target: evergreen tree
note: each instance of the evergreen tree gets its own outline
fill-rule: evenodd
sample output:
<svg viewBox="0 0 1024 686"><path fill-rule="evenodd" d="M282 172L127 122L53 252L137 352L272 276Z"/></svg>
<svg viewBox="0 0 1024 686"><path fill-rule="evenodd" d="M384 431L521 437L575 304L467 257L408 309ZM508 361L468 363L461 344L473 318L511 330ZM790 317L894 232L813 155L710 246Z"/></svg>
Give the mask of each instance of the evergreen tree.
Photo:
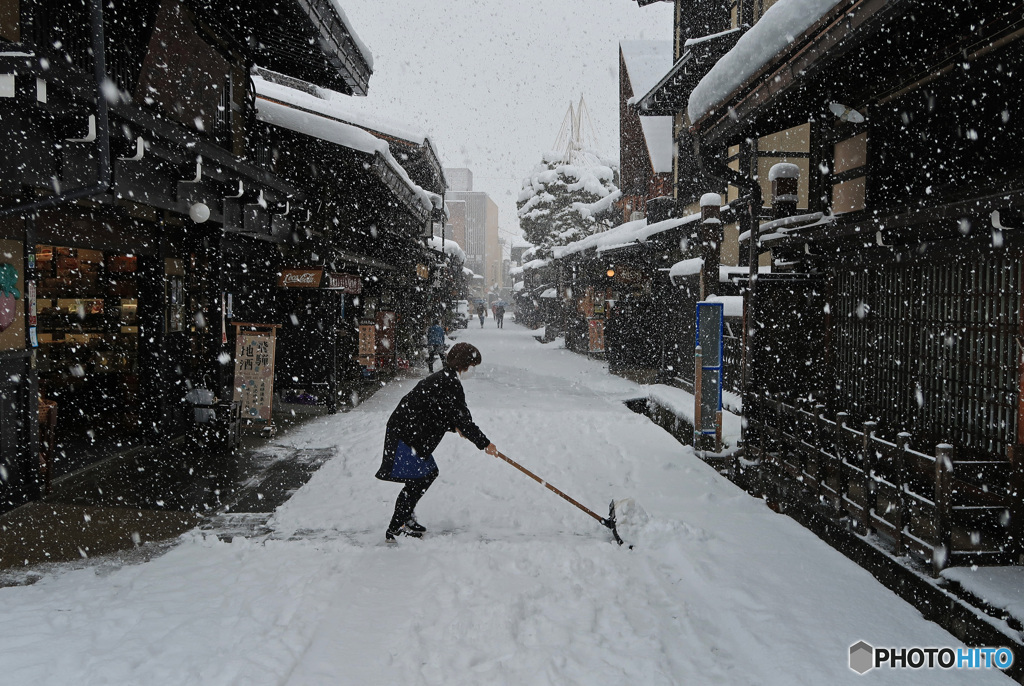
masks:
<svg viewBox="0 0 1024 686"><path fill-rule="evenodd" d="M536 246L538 257L549 257L553 247L566 245L614 225L617 214L613 205L622 195L614 183L615 173L612 165L594 155L581 155L577 164L565 163L561 157L549 153L524 181L517 201L518 217L526 240Z"/></svg>

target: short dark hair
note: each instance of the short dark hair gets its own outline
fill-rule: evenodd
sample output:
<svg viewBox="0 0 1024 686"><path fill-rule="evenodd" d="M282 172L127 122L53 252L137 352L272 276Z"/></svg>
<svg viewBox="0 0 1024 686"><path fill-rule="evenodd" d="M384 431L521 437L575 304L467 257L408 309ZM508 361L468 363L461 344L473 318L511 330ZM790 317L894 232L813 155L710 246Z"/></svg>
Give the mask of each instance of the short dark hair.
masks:
<svg viewBox="0 0 1024 686"><path fill-rule="evenodd" d="M478 365L483 360L480 351L474 346L465 342L458 342L451 348L446 357L446 361L449 367L457 371L463 371L472 366Z"/></svg>

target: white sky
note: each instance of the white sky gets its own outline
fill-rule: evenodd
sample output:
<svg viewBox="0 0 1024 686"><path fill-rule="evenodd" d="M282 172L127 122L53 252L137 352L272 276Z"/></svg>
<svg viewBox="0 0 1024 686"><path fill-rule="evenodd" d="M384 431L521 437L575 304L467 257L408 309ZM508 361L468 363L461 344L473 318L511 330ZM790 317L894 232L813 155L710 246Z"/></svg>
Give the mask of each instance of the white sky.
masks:
<svg viewBox="0 0 1024 686"><path fill-rule="evenodd" d="M618 42L630 39L669 40L672 35L672 4L663 2L639 9L633 0L440 0L345 0L343 7L354 28L373 53L374 67L369 96L360 105L391 119L404 122L429 134L446 167L469 167L474 175L474 189L487 192L498 205L503 238L519 233L515 202L522 179L554 145L570 101L586 100L603 155L618 158Z"/></svg>

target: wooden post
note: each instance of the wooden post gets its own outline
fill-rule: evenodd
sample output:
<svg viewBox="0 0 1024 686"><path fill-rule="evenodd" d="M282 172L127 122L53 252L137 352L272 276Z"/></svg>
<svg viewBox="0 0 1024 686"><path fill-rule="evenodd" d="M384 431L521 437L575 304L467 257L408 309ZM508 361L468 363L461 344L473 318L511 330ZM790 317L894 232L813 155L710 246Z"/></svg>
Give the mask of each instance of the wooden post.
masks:
<svg viewBox="0 0 1024 686"><path fill-rule="evenodd" d="M906 490L908 482L908 475L906 463L906 453L909 449L911 436L908 432L902 432L897 435L894 467L898 489L897 501L898 507L898 528L896 540L896 552L897 556L903 555L906 550L905 530L908 524Z"/></svg>
<svg viewBox="0 0 1024 686"><path fill-rule="evenodd" d="M1010 503L1009 539L1011 543L1011 552L1015 563L1020 563L1024 553L1024 446L1019 444L1011 447L1009 451L1011 466L1009 485Z"/></svg>
<svg viewBox="0 0 1024 686"><path fill-rule="evenodd" d="M827 454L823 449L823 438L822 415L826 406L816 402L812 408L812 437L813 445L816 451L816 475L819 499L822 493L828 493L830 486L829 479L832 469L832 456Z"/></svg>
<svg viewBox="0 0 1024 686"><path fill-rule="evenodd" d="M695 369L694 392L695 403L694 408L694 437L693 441L694 449L698 450L702 449L703 441L703 434L701 429L702 423L702 405L701 401L702 389L702 346L698 345L695 347L694 360Z"/></svg>
<svg viewBox="0 0 1024 686"><path fill-rule="evenodd" d="M953 494L952 490L953 456L953 447L948 444L939 444L936 448L935 473L935 487L934 491L935 509L934 519L935 533L932 561L934 574L938 575L947 565L951 554L951 519Z"/></svg>
<svg viewBox="0 0 1024 686"><path fill-rule="evenodd" d="M772 196L773 218L779 219L796 215L798 200L799 177L800 171L797 165L790 163L779 163L772 166L769 172L769 179L772 185Z"/></svg>
<svg viewBox="0 0 1024 686"><path fill-rule="evenodd" d="M723 229L720 217L722 197L714 193L707 193L700 198L701 214L701 223L698 233L698 238L700 253L703 260L700 277L700 294L701 300L706 300L709 296L717 294L719 289L719 269Z"/></svg>
<svg viewBox="0 0 1024 686"><path fill-rule="evenodd" d="M848 498L848 470L846 466L848 452L846 446L845 426L849 423L849 414L845 412L838 412L836 418L836 425L833 437L833 450L836 457L838 471L837 490L838 508L840 513L845 509L844 500Z"/></svg>
<svg viewBox="0 0 1024 686"><path fill-rule="evenodd" d="M873 473L876 462L876 452L872 442L873 435L877 428L877 422L871 421L865 421L862 426L863 432L863 440L862 447L864 478L863 476L864 490L864 509L862 521L866 533L870 533L873 529L872 514L877 504L877 487Z"/></svg>

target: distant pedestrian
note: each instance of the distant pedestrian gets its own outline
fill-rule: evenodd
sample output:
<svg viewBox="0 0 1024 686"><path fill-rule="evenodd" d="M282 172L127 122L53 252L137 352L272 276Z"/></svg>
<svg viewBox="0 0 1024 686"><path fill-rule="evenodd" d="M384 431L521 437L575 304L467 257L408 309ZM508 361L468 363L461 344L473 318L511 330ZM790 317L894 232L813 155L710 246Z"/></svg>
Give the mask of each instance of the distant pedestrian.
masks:
<svg viewBox="0 0 1024 686"><path fill-rule="evenodd" d="M439 358L443 366L444 361L445 339L445 332L438 321L435 321L433 325L429 327L427 334L428 367L430 372L433 373L435 357Z"/></svg>
<svg viewBox="0 0 1024 686"><path fill-rule="evenodd" d="M436 478L439 470L432 454L448 431L455 431L494 457L498 450L475 424L467 405L461 379L483 360L479 350L470 344L460 341L454 345L448 355L442 370L423 379L400 401L388 420L381 466L375 478L405 484L396 501L394 513L385 534L386 540L392 541L398 536L421 537L425 529L414 517L414 510L420 499Z"/></svg>
<svg viewBox="0 0 1024 686"><path fill-rule="evenodd" d="M503 328L503 319L505 312L505 308L504 304L499 302L495 308L495 316L497 328Z"/></svg>
<svg viewBox="0 0 1024 686"><path fill-rule="evenodd" d="M486 312L483 306L479 306L478 309L478 315L480 323L481 328L484 328L484 323Z"/></svg>

